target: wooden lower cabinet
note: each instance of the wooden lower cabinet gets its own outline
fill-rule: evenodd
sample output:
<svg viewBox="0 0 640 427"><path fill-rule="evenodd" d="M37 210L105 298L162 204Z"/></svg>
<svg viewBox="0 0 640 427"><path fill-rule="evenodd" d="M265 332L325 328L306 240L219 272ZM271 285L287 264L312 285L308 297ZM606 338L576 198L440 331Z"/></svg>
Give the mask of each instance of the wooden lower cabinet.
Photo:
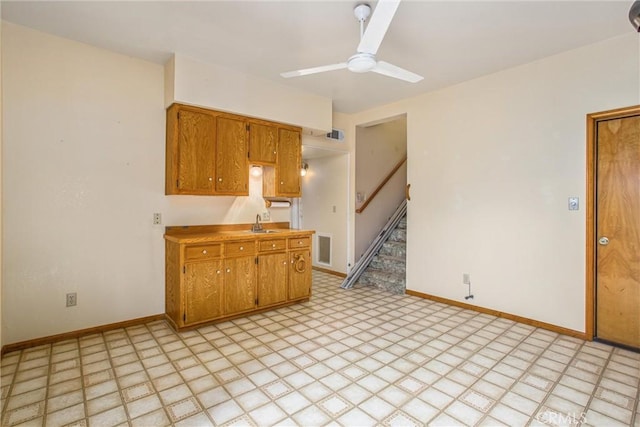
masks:
<svg viewBox="0 0 640 427"><path fill-rule="evenodd" d="M288 258L287 253L282 252L280 253L265 254L258 256L258 281L259 287L258 291L259 295L258 302L258 307L266 307L285 302L288 296L287 294Z"/></svg>
<svg viewBox="0 0 640 427"><path fill-rule="evenodd" d="M174 328L179 330L243 315L308 299L311 294L311 264L310 233L305 235L299 232L296 237L284 237L268 239L256 237L248 241L246 237L236 240L212 241L189 242L189 237L165 235L166 279L165 310L167 317Z"/></svg>
<svg viewBox="0 0 640 427"><path fill-rule="evenodd" d="M225 260L225 277L224 300L224 315L231 315L255 309L256 303L256 257L253 255L242 257L229 259Z"/></svg>
<svg viewBox="0 0 640 427"><path fill-rule="evenodd" d="M222 304L224 276L222 273L223 269L223 264L222 260L214 260L216 261L186 263L184 268L185 304L184 323L196 323L213 320L223 315Z"/></svg>
<svg viewBox="0 0 640 427"><path fill-rule="evenodd" d="M309 249L293 251L289 255L290 261L288 283L289 299L298 299L307 297L310 297L311 291L312 268L311 261L311 254Z"/></svg>

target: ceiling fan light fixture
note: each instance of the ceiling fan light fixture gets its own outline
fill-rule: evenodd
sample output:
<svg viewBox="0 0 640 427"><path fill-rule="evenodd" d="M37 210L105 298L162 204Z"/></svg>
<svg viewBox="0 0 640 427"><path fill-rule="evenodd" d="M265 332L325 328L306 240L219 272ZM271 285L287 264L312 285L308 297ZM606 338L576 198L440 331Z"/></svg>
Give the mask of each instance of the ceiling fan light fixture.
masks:
<svg viewBox="0 0 640 427"><path fill-rule="evenodd" d="M376 61L375 56L367 53L358 53L349 58L347 64L350 71L358 73L362 73L370 71L376 66Z"/></svg>

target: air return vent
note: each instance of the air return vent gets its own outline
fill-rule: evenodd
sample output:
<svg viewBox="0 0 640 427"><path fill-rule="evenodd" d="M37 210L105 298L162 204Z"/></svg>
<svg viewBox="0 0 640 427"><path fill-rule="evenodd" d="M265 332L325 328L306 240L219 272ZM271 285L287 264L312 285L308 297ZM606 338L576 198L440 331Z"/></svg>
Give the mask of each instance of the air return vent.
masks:
<svg viewBox="0 0 640 427"><path fill-rule="evenodd" d="M322 264L327 266L331 266L331 253L332 239L331 234L317 233L317 260L318 264Z"/></svg>
<svg viewBox="0 0 640 427"><path fill-rule="evenodd" d="M332 129L332 131L326 134L326 138L329 139L336 141L343 141L344 139L344 132L340 130L336 129Z"/></svg>

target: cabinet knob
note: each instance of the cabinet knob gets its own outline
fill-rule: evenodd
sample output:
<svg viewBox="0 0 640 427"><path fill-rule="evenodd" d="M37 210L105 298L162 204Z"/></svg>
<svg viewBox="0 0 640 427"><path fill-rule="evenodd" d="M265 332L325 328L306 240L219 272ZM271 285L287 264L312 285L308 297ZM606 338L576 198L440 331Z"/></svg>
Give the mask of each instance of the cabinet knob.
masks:
<svg viewBox="0 0 640 427"><path fill-rule="evenodd" d="M208 178L209 181L213 181L213 178L211 177Z"/></svg>
<svg viewBox="0 0 640 427"><path fill-rule="evenodd" d="M285 261L284 260L283 265L287 265L287 262Z"/></svg>
<svg viewBox="0 0 640 427"><path fill-rule="evenodd" d="M207 250L203 250L202 253L203 254L207 254Z"/></svg>
<svg viewBox="0 0 640 427"><path fill-rule="evenodd" d="M281 181L280 184L283 185L284 183L284 181Z"/></svg>
<svg viewBox="0 0 640 427"><path fill-rule="evenodd" d="M304 243L302 241L298 241L298 244L301 245Z"/></svg>
<svg viewBox="0 0 640 427"><path fill-rule="evenodd" d="M224 180L222 178L218 178L218 182L222 182Z"/></svg>
<svg viewBox="0 0 640 427"><path fill-rule="evenodd" d="M277 152L275 151L273 151L273 154L277 154Z"/></svg>
<svg viewBox="0 0 640 427"><path fill-rule="evenodd" d="M276 244L274 244L276 243L272 244L272 248L276 248Z"/></svg>
<svg viewBox="0 0 640 427"><path fill-rule="evenodd" d="M220 274L221 272L222 271L218 270L217 269L216 274Z"/></svg>
<svg viewBox="0 0 640 427"><path fill-rule="evenodd" d="M228 267L226 270L227 273L230 273L231 271L230 267L229 269Z"/></svg>
<svg viewBox="0 0 640 427"><path fill-rule="evenodd" d="M244 249L244 247L242 246L238 249L241 251L245 250Z"/></svg>

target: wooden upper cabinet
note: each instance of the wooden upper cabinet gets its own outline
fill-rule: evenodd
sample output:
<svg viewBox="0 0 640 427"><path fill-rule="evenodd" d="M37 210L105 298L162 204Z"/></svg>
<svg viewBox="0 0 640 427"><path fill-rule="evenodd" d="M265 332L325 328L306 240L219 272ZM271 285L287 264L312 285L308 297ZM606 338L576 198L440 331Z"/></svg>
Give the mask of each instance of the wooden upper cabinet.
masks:
<svg viewBox="0 0 640 427"><path fill-rule="evenodd" d="M276 168L276 182L277 196L290 197L301 197L301 178L300 174L301 162L301 132L284 128L280 128L278 142L278 158Z"/></svg>
<svg viewBox="0 0 640 427"><path fill-rule="evenodd" d="M241 195L248 195L248 164L247 159L248 153L247 130L247 124L245 119L240 117L218 116L216 120L216 144L215 167L216 175L215 190L218 194Z"/></svg>
<svg viewBox="0 0 640 427"><path fill-rule="evenodd" d="M249 121L249 163L256 164L275 165L277 158L277 151L278 129L276 125L253 121Z"/></svg>
<svg viewBox="0 0 640 427"><path fill-rule="evenodd" d="M166 194L186 194L209 195L214 193L214 168L216 141L216 119L214 115L204 110L178 105L174 105L167 110L167 144L166 183L165 187Z"/></svg>
<svg viewBox="0 0 640 427"><path fill-rule="evenodd" d="M196 107L179 104L173 104L167 111L166 154L166 168L165 191L166 195L221 195L244 196L249 195L249 167L250 163L265 165L263 196L301 197L299 172L301 155L301 129L297 127Z"/></svg>

